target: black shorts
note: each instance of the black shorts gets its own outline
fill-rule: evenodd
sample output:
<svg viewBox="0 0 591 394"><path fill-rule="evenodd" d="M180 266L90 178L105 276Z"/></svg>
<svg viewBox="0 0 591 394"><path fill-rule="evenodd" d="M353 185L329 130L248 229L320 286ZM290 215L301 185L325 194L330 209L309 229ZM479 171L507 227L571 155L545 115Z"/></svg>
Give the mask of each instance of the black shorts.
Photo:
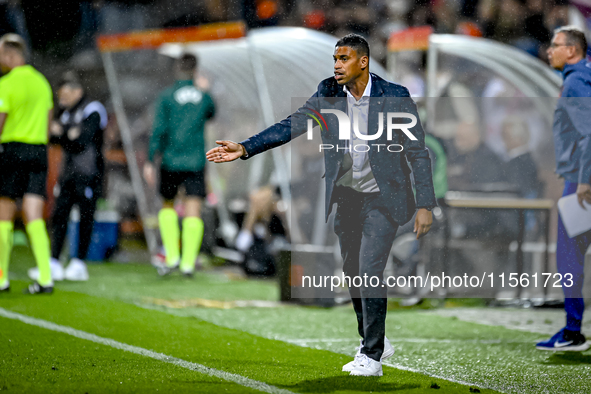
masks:
<svg viewBox="0 0 591 394"><path fill-rule="evenodd" d="M206 196L205 177L204 170L196 171L169 171L161 168L160 177L160 195L166 200L173 200L178 192L178 188L182 185L184 185L186 194L188 196L195 196L204 198Z"/></svg>
<svg viewBox="0 0 591 394"><path fill-rule="evenodd" d="M34 194L46 198L46 183L48 166L47 151L46 145L36 145L14 142L11 142L0 145L0 196L9 198L15 200L23 197L24 194Z"/></svg>

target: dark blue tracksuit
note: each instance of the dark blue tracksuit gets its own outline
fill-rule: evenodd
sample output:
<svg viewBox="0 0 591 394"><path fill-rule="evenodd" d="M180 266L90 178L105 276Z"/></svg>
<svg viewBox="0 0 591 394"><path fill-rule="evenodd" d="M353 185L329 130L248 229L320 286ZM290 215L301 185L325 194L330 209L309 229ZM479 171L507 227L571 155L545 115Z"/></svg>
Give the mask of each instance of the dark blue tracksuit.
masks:
<svg viewBox="0 0 591 394"><path fill-rule="evenodd" d="M557 166L556 170L557 174L565 179L565 185L563 196L574 194L579 183L591 184L591 121L591 63L583 60L575 64L565 66L563 72L564 81L561 97L558 101L555 113L553 129ZM563 275L563 289L565 296L565 308L567 315L566 329L580 332L584 309L584 302L582 296L584 273L585 252L591 243L591 231L572 238L568 237L563 223L559 215L556 258L558 271ZM570 282L564 279L565 274L573 274L573 286L569 287L564 286Z"/></svg>

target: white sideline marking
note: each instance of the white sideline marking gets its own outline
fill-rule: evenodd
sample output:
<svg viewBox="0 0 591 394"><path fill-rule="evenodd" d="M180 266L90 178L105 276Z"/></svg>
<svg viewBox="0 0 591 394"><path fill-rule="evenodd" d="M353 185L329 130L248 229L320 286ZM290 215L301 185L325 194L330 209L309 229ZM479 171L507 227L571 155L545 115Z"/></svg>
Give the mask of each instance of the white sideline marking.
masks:
<svg viewBox="0 0 591 394"><path fill-rule="evenodd" d="M235 374L210 368L203 365L187 361L160 353L116 341L112 339L100 337L96 335L65 326L60 325L44 320L31 317L0 308L0 316L10 319L17 320L27 324L58 332L64 333L79 338L133 353L175 365L204 374L212 376L247 387L271 394L296 394L292 392Z"/></svg>
<svg viewBox="0 0 591 394"><path fill-rule="evenodd" d="M473 339L475 340L449 339L441 339L419 338L396 338L388 340L392 343L469 343L490 344L513 343L531 343L531 341L515 340L503 340L499 339L483 340ZM310 343L357 343L356 339L346 338L325 339L321 338L299 339L291 339L278 339L293 344L298 345Z"/></svg>

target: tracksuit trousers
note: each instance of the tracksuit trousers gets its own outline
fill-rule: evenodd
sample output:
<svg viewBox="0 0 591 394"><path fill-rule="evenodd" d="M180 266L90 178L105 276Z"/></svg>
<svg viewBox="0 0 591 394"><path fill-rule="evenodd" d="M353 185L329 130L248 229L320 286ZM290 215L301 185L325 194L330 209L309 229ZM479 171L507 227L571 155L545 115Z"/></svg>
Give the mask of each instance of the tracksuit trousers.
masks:
<svg viewBox="0 0 591 394"><path fill-rule="evenodd" d="M562 276L562 286L565 298L566 324L567 329L573 331L580 331L583 317L584 307L583 293L585 253L591 242L591 231L584 233L573 238L569 238L559 214L558 223L557 248L556 252L557 266L558 271ZM564 190L563 197L575 193L578 185L579 184L566 181ZM568 286L571 282L568 274L572 274L572 286Z"/></svg>

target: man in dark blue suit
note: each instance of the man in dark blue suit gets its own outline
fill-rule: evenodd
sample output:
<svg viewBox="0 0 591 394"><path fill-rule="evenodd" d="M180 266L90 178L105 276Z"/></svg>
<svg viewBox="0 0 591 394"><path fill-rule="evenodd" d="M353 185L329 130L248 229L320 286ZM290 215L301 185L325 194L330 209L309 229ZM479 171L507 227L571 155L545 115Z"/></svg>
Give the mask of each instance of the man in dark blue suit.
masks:
<svg viewBox="0 0 591 394"><path fill-rule="evenodd" d="M384 80L377 75L369 73L369 46L362 36L350 34L337 41L334 54L334 76L321 82L316 93L294 114L240 143L229 141L215 141L219 146L207 152L208 161L219 163L248 158L288 142L307 132L310 117L322 118L321 134L323 144L319 147L324 152L326 193L326 219L335 201L338 207L335 219L335 231L339 238L344 265L343 270L348 277L376 277L375 285L348 286L358 322L358 332L362 338L354 360L343 367L343 371L362 376L382 376L382 359L392 356L394 350L385 336L385 322L387 306L387 289L383 281L383 272L398 227L410 220L418 208L414 228L418 239L429 231L432 221L431 209L436 206L429 155L424 142L424 132L418 118L416 107L405 87ZM416 193L414 195L410 177L411 171L408 162L412 168Z"/></svg>

